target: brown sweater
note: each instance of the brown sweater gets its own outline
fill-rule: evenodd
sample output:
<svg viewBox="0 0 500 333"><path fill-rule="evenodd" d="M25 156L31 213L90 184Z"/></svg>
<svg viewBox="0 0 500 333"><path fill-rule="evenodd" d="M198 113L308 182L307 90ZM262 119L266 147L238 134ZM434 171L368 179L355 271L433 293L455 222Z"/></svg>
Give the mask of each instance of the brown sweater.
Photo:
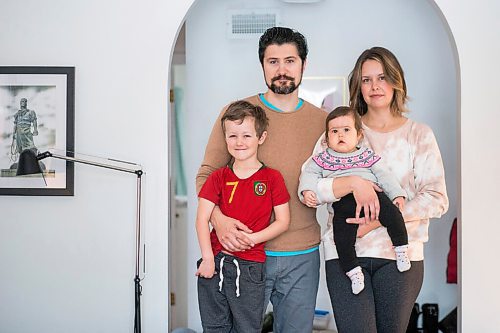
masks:
<svg viewBox="0 0 500 333"><path fill-rule="evenodd" d="M258 96L253 96L245 99L251 103L261 106L265 111L269 119L268 135L266 140L259 148L259 158L264 164L281 172L284 178L290 196L291 220L289 229L278 237L267 242L266 249L273 251L298 251L312 248L320 243L320 227L316 219L316 210L305 206L299 200L297 195L298 183L302 164L311 154L316 142L325 129L326 112L305 101L299 109L293 112L277 112L265 106L260 100ZM231 157L228 152L221 127L220 119L225 109L225 107L215 123L208 141L203 161L196 178L197 193L201 188L209 174L215 170L229 163Z"/></svg>

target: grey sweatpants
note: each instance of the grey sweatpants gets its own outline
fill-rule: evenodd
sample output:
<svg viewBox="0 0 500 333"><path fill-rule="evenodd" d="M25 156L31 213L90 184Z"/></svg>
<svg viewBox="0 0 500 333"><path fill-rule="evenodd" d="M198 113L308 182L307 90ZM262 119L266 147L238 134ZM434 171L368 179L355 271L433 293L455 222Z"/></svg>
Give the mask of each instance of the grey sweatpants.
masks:
<svg viewBox="0 0 500 333"><path fill-rule="evenodd" d="M209 279L198 277L198 300L203 330L204 333L260 333L262 329L262 316L264 305L265 275L263 263L244 260L221 252L215 256L215 270L217 274ZM222 257L223 258L222 273L220 267Z"/></svg>
<svg viewBox="0 0 500 333"><path fill-rule="evenodd" d="M273 313L274 317L273 328L273 333L308 333L312 332L316 300L319 282L320 266L320 258L319 249L312 252L304 254L284 256L267 256L266 263L266 292L265 301L266 307L270 300L273 306Z"/></svg>

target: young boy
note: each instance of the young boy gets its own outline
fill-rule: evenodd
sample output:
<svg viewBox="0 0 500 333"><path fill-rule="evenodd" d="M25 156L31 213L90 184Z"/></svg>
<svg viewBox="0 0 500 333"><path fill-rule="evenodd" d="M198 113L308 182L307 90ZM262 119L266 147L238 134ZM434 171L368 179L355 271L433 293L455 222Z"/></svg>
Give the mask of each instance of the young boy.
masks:
<svg viewBox="0 0 500 333"><path fill-rule="evenodd" d="M290 218L288 202L290 198L282 175L277 171L267 167L257 159L258 146L263 144L267 135L268 120L263 109L245 101L237 101L229 105L221 119L221 123L228 151L232 157L232 163L213 172L208 178L200 192L196 223L197 234L202 255L196 274L198 278L198 298L202 324L204 332L239 332L243 333L260 332L264 309L265 274L264 267L265 258L264 243L287 230ZM231 253L223 249L214 231L210 232L209 219L216 204L224 214L238 220L248 226L253 232L246 234L255 245L249 250ZM275 220L269 224L273 211Z"/></svg>

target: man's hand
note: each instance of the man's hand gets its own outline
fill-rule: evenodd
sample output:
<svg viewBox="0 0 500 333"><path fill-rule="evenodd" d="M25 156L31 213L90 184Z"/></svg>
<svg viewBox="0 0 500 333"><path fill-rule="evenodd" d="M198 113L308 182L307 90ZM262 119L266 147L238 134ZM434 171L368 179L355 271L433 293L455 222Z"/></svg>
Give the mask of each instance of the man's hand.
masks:
<svg viewBox="0 0 500 333"><path fill-rule="evenodd" d="M244 224L238 220L228 217L221 213L219 208L216 205L211 217L211 223L216 232L218 238L223 247L228 251L232 252L243 251L252 248L255 244L245 235L241 231L248 233L252 233L252 230L250 229Z"/></svg>
<svg viewBox="0 0 500 333"><path fill-rule="evenodd" d="M305 191L302 191L303 199L302 203L303 202L306 206L314 208L317 207L317 201L316 194L312 191L308 190L303 190Z"/></svg>

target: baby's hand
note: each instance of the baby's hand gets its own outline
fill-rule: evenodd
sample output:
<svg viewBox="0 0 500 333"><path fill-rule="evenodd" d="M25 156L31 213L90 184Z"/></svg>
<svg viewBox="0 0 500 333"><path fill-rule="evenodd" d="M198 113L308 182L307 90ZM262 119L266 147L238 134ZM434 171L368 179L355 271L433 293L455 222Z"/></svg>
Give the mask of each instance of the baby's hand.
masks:
<svg viewBox="0 0 500 333"><path fill-rule="evenodd" d="M317 202L316 195L313 191L307 190L306 190L302 192L303 196L303 202L306 206L310 207L314 207L313 208L317 206Z"/></svg>
<svg viewBox="0 0 500 333"><path fill-rule="evenodd" d="M203 278L212 278L215 273L215 264L214 259L211 260L207 259L203 259L198 269L195 274L195 275L200 277Z"/></svg>
<svg viewBox="0 0 500 333"><path fill-rule="evenodd" d="M403 210L405 202L405 198L401 196L400 197L396 197L393 201L393 202L399 209L401 211Z"/></svg>

